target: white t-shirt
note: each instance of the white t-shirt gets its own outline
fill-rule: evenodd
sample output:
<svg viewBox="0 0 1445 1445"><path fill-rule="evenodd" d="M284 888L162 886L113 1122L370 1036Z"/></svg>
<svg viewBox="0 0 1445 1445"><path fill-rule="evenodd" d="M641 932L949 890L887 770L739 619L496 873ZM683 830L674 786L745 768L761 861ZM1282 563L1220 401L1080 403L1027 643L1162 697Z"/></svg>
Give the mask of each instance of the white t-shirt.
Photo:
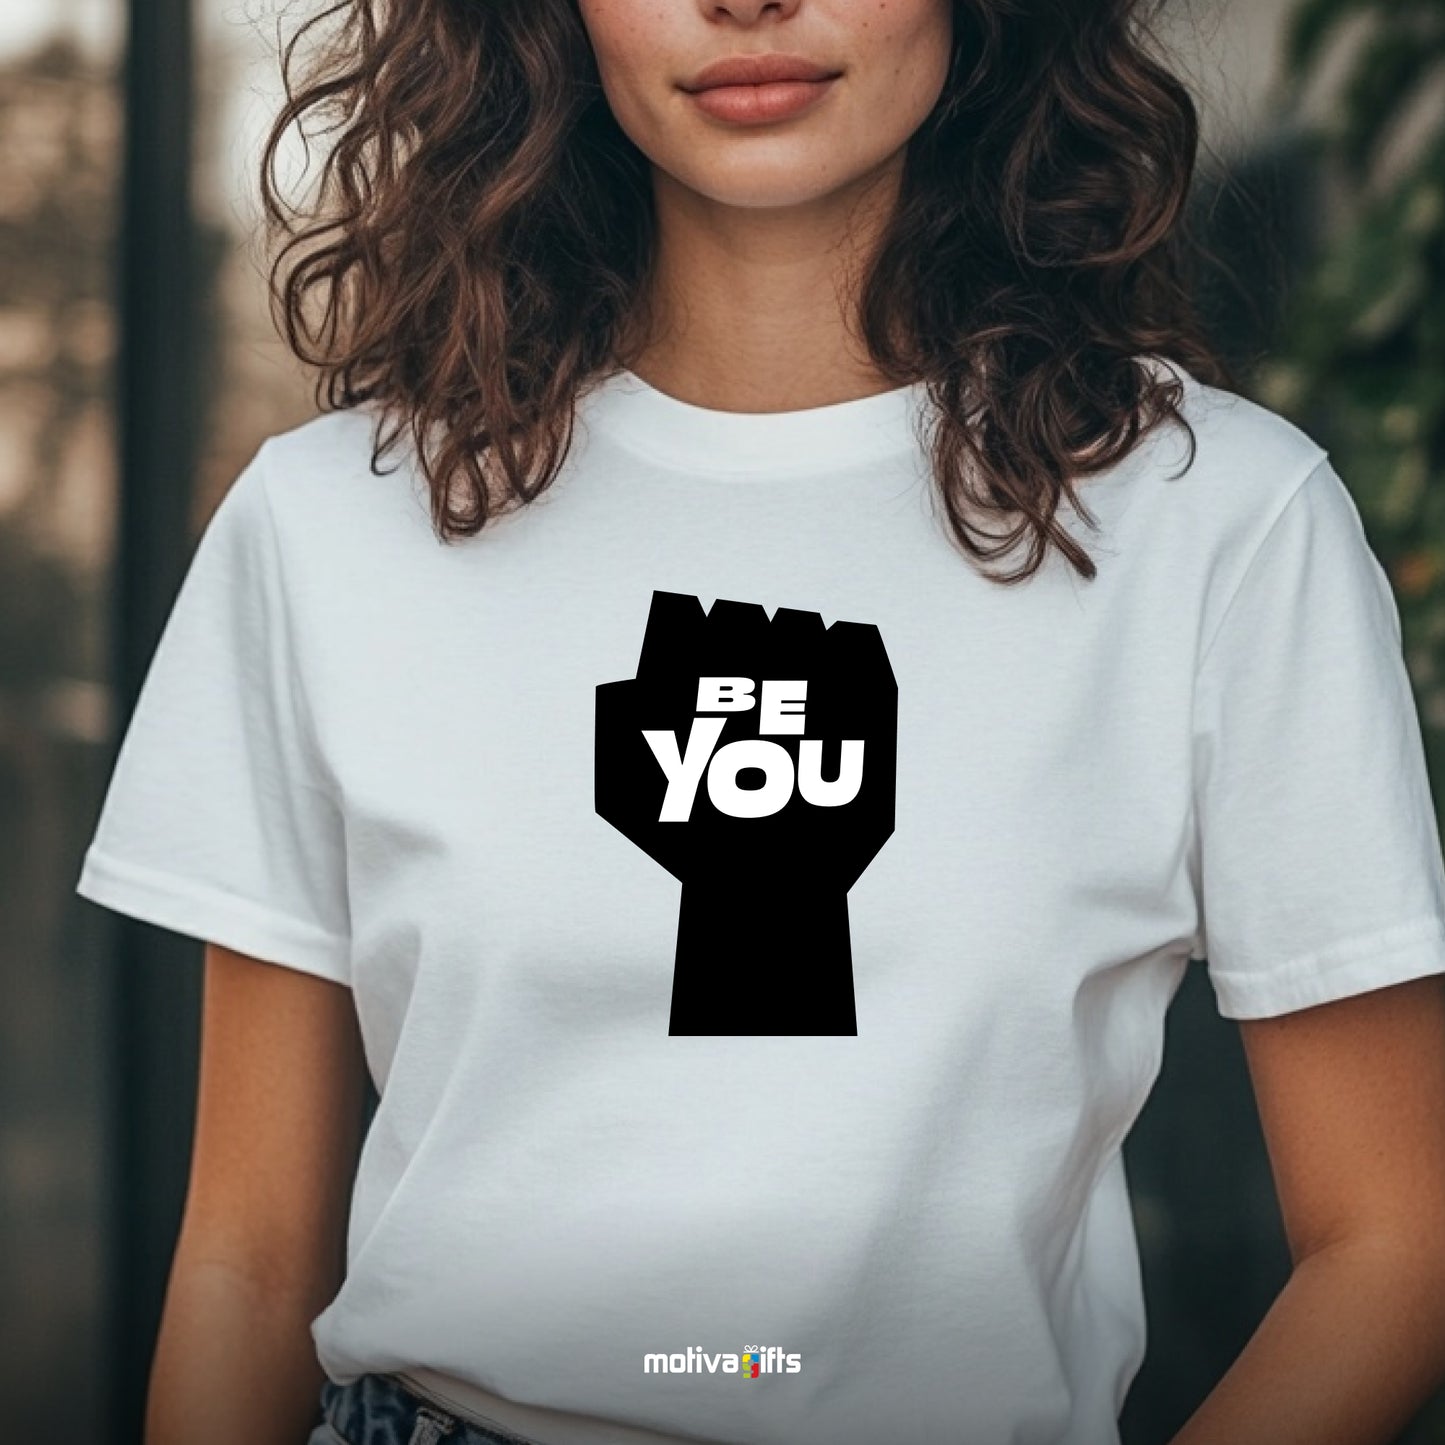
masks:
<svg viewBox="0 0 1445 1445"><path fill-rule="evenodd" d="M436 540L417 470L370 471L371 417L333 413L268 441L219 506L197 550L120 751L78 891L104 906L350 986L380 1101L358 1168L344 1286L312 1324L322 1366L335 1381L392 1371L540 1441L703 1439L774 1445L1106 1445L1146 1344L1138 1260L1120 1148L1161 1066L1164 1015L1191 958L1204 958L1225 1017L1274 1015L1445 969L1445 874L1394 600L1344 484L1308 437L1254 403L1187 381L1198 456L1168 427L1082 491L1102 530L1064 516L1099 567L1088 582L1056 554L1023 586L988 581L950 541L919 442L921 386L794 413L738 415L685 404L622 372L583 397L566 469L539 501L458 544Z"/></svg>

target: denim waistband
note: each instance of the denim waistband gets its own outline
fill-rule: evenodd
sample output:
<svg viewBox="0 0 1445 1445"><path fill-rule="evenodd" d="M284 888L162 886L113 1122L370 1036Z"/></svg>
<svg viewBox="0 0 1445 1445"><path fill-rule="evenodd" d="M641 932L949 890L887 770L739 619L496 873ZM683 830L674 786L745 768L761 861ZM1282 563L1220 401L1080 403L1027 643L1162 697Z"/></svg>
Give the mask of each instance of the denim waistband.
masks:
<svg viewBox="0 0 1445 1445"><path fill-rule="evenodd" d="M347 1445L444 1445L536 1445L521 1436L493 1429L451 1414L439 1404L419 1396L389 1374L367 1373L344 1385L325 1379L320 1396L325 1420Z"/></svg>

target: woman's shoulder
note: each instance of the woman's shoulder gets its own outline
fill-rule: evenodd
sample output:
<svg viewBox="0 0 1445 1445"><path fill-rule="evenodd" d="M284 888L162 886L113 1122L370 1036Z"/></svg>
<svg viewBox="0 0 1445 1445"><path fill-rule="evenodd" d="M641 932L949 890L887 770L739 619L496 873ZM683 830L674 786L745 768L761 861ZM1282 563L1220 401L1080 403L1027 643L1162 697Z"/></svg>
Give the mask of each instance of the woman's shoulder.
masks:
<svg viewBox="0 0 1445 1445"><path fill-rule="evenodd" d="M257 509L268 514L272 526L282 538L315 539L319 529L332 536L355 535L363 519L375 518L380 526L401 518L413 521L417 509L417 481L404 447L377 460L379 417L371 407L361 406L324 412L296 425L262 437L251 460L231 486L239 503L244 492L254 492Z"/></svg>
<svg viewBox="0 0 1445 1445"><path fill-rule="evenodd" d="M1325 460L1326 451L1301 425L1245 394L1205 382L1177 361L1145 356L1140 361L1158 374L1175 376L1181 385L1180 413L1194 435L1194 460L1211 486L1233 485L1250 492L1269 487L1271 478L1302 476Z"/></svg>
<svg viewBox="0 0 1445 1445"><path fill-rule="evenodd" d="M1179 413L1184 425L1174 422L1162 424L1141 443L1135 465L1158 479L1170 510L1176 513L1189 536L1213 536L1226 545L1260 534L1311 475L1327 472L1328 451L1297 423L1247 395L1205 382L1177 362L1147 356L1142 364L1176 376L1181 386Z"/></svg>
<svg viewBox="0 0 1445 1445"><path fill-rule="evenodd" d="M262 437L256 455L271 488L340 485L373 473L372 462L378 433L379 417L373 408L364 405L322 412L300 423Z"/></svg>

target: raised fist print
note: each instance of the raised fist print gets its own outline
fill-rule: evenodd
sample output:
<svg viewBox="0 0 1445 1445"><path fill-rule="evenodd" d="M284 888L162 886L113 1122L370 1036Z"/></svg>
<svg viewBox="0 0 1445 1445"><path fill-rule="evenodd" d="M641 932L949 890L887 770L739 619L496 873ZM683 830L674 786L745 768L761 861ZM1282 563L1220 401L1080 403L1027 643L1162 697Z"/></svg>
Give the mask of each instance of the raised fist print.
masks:
<svg viewBox="0 0 1445 1445"><path fill-rule="evenodd" d="M898 687L876 626L839 620L826 629L818 613L778 607L771 620L760 604L718 599L708 613L694 596L654 590L636 678L600 684L596 689L595 804L597 813L682 882L669 1035L853 1035L857 1033L846 894L894 830Z"/></svg>

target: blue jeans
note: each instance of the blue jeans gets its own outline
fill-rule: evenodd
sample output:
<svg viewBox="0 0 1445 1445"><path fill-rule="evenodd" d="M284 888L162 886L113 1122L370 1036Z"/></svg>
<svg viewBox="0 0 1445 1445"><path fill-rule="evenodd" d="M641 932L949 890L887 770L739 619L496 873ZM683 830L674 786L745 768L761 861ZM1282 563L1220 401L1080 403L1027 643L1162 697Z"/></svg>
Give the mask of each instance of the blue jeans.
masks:
<svg viewBox="0 0 1445 1445"><path fill-rule="evenodd" d="M443 1408L414 1393L389 1375L368 1373L343 1386L327 1378L323 1383L320 1396L324 1418L307 1439L306 1445L531 1445L521 1437L479 1425L449 1414Z"/></svg>

